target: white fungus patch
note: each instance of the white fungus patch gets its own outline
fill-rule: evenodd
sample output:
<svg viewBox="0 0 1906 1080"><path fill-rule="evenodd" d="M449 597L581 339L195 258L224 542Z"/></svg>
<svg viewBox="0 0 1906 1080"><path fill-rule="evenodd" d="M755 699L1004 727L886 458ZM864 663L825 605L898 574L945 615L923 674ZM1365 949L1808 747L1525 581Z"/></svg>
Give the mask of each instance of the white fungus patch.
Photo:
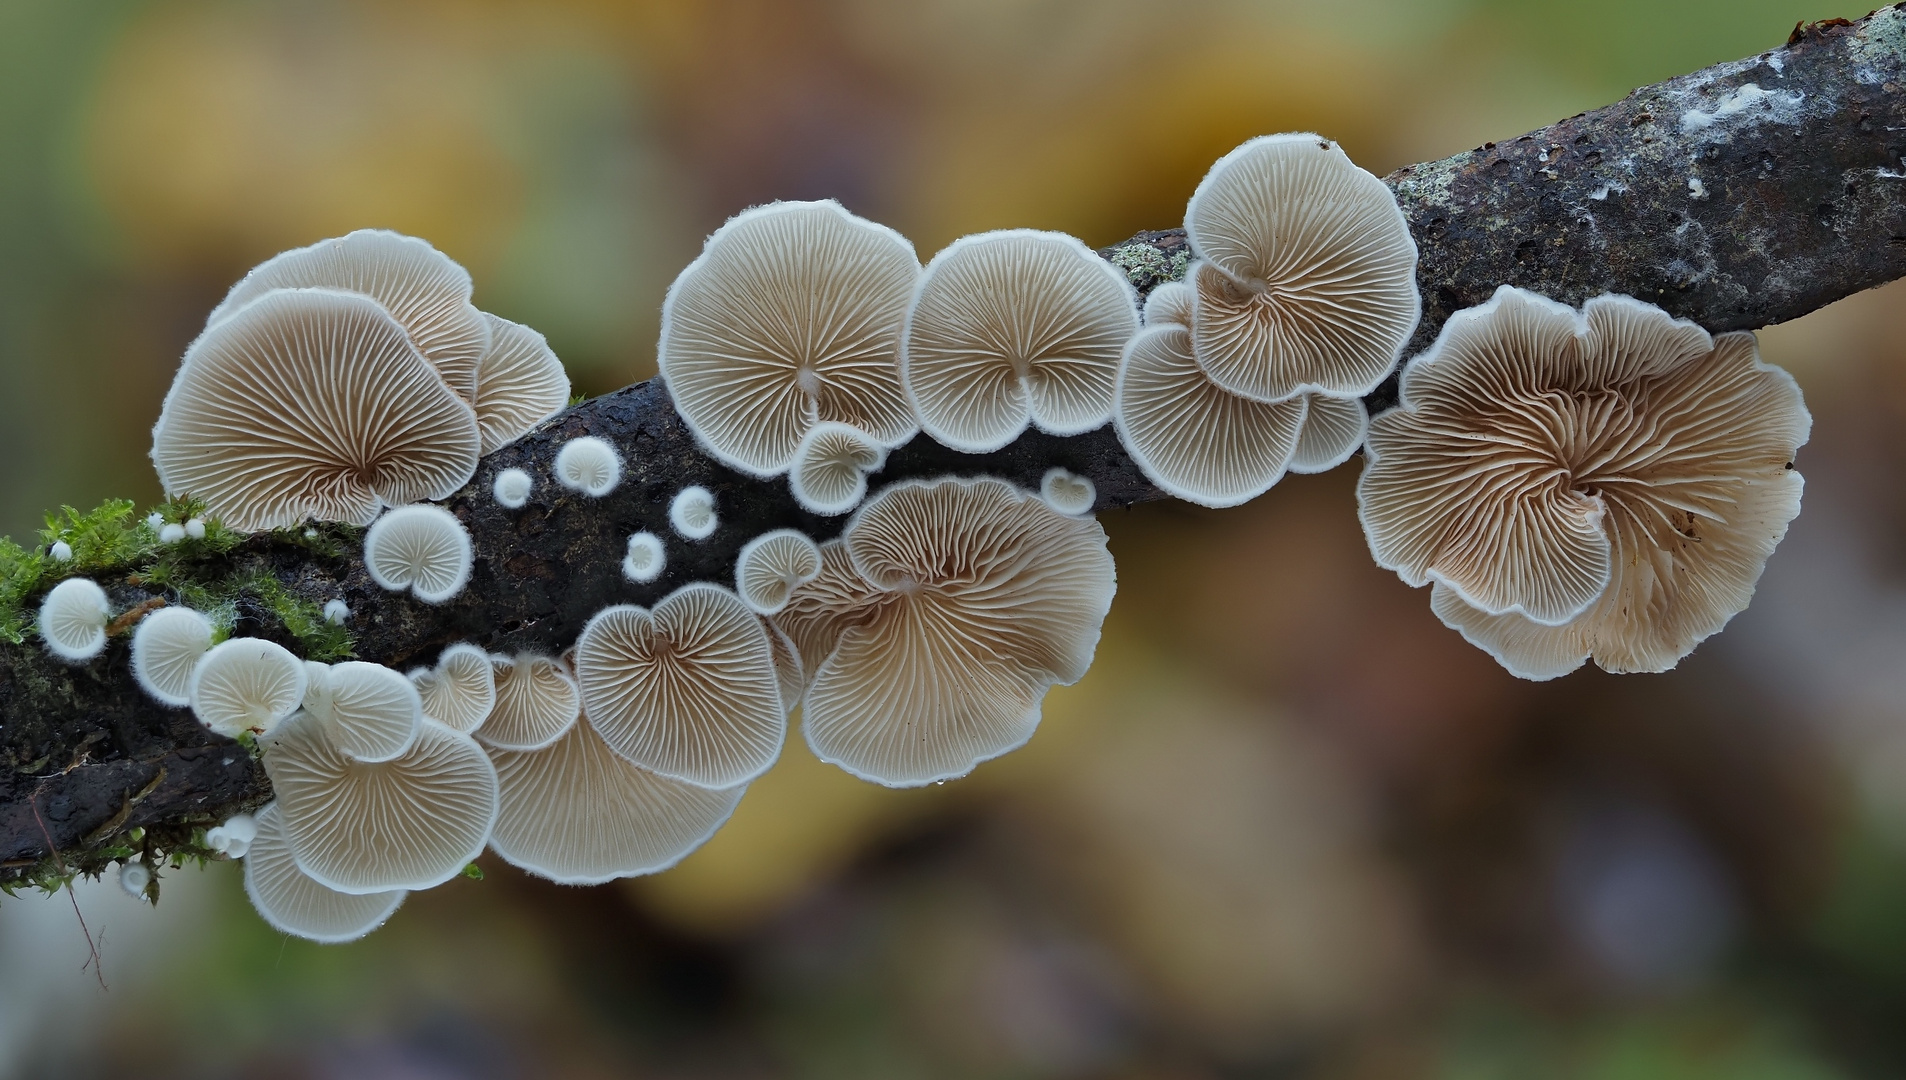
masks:
<svg viewBox="0 0 1906 1080"><path fill-rule="evenodd" d="M1711 131L1719 124L1724 128L1737 117L1746 117L1743 122L1752 123L1767 120L1778 123L1795 123L1804 95L1788 91L1767 91L1753 83L1746 83L1721 100L1711 111L1694 108L1684 111L1679 118L1680 132L1685 135ZM1725 140L1725 131L1713 134Z"/></svg>
<svg viewBox="0 0 1906 1080"><path fill-rule="evenodd" d="M713 494L699 484L682 489L672 500L669 513L671 525L677 533L689 540L702 540L711 535L719 525Z"/></svg>
<svg viewBox="0 0 1906 1080"><path fill-rule="evenodd" d="M524 506L533 487L532 477L524 470L519 468L509 468L501 471L496 475L492 489L497 504L509 509L518 509Z"/></svg>
<svg viewBox="0 0 1906 1080"><path fill-rule="evenodd" d="M592 497L602 497L617 487L621 474L621 461L614 448L603 439L593 436L582 436L565 442L555 461L555 475L562 485Z"/></svg>
<svg viewBox="0 0 1906 1080"><path fill-rule="evenodd" d="M1688 181L1688 186L1690 197L1698 200L1707 198L1707 190L1702 180L1695 177L1690 177Z"/></svg>
<svg viewBox="0 0 1906 1080"><path fill-rule="evenodd" d="M622 566L624 576L635 583L648 583L657 579L666 567L666 553L662 540L651 532L641 531L630 536Z"/></svg>

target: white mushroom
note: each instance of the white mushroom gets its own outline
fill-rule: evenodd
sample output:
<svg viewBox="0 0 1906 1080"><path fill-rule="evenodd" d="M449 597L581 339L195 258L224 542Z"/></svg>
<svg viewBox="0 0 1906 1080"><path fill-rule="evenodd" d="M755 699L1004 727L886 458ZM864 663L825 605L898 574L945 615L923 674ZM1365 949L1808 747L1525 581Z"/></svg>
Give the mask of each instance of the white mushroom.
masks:
<svg viewBox="0 0 1906 1080"><path fill-rule="evenodd" d="M419 694L423 714L455 730L466 733L474 732L488 717L495 703L495 683L489 655L477 646L464 642L444 648L434 668L418 668L407 674Z"/></svg>
<svg viewBox="0 0 1906 1080"><path fill-rule="evenodd" d="M758 617L731 591L708 583L694 583L677 590L649 610L632 605L613 605L590 618L577 642L574 663L586 717L613 750L634 763L662 775L711 788L727 788L753 779L774 763L787 729L769 642Z"/></svg>
<svg viewBox="0 0 1906 1080"><path fill-rule="evenodd" d="M936 255L923 272L909 316L900 363L903 383L925 431L946 446L968 453L990 452L1006 445L1031 423L1052 434L1073 435L1097 428L1111 418L1114 380L1123 346L1139 326L1135 291L1122 273L1071 235L1017 228L963 237Z"/></svg>
<svg viewBox="0 0 1906 1080"><path fill-rule="evenodd" d="M1368 429L1369 417L1361 401L1353 398L1343 398L1320 395L1307 395L1307 410L1303 426L1289 461L1288 470L1297 473L1320 473L1336 467L1349 460L1362 444Z"/></svg>
<svg viewBox="0 0 1906 1080"><path fill-rule="evenodd" d="M886 447L900 445L918 429L902 389L897 360L904 319L921 268L910 244L896 232L850 214L836 202L775 202L739 213L710 237L702 254L673 282L663 306L659 364L675 406L700 442L722 463L760 478L788 470L803 435L818 421L849 423Z"/></svg>
<svg viewBox="0 0 1906 1080"><path fill-rule="evenodd" d="M159 538L162 543L169 544L178 543L185 539L186 533L183 524L174 522L164 525L159 532Z"/></svg>
<svg viewBox="0 0 1906 1080"><path fill-rule="evenodd" d="M182 526L185 537L192 539L203 539L206 534L206 525L203 519L195 517L187 520Z"/></svg>
<svg viewBox="0 0 1906 1080"><path fill-rule="evenodd" d="M194 669L189 684L190 705L199 721L211 731L234 738L243 733L267 734L301 706L308 682L305 663L276 643L256 638L232 638L207 651Z"/></svg>
<svg viewBox="0 0 1906 1080"><path fill-rule="evenodd" d="M488 717L475 734L488 746L510 750L533 750L552 744L576 723L582 706L575 682L556 659L531 653L520 653L514 656L491 655L496 699Z"/></svg>
<svg viewBox="0 0 1906 1080"><path fill-rule="evenodd" d="M565 369L540 333L528 327L484 313L490 332L490 344L480 363L473 402L481 438L481 453L485 456L517 439L567 406L571 388Z"/></svg>
<svg viewBox="0 0 1906 1080"><path fill-rule="evenodd" d="M592 497L600 497L614 490L621 478L621 459L612 445L605 440L595 436L579 436L564 443L555 460L555 474L559 484Z"/></svg>
<svg viewBox="0 0 1906 1080"><path fill-rule="evenodd" d="M328 622L334 625L341 625L349 619L351 614L349 607L341 598L333 598L325 603L322 609L322 616Z"/></svg>
<svg viewBox="0 0 1906 1080"><path fill-rule="evenodd" d="M70 562L74 557L73 549L65 540L53 542L49 547L48 552L49 557L57 562Z"/></svg>
<svg viewBox="0 0 1906 1080"><path fill-rule="evenodd" d="M492 487L493 495L498 504L508 509L518 509L525 505L533 488L533 480L525 470L513 467L500 470L495 476Z"/></svg>
<svg viewBox="0 0 1906 1080"><path fill-rule="evenodd" d="M789 478L790 490L803 509L822 515L838 515L852 510L865 496L867 474L880 468L885 463L886 449L858 429L846 424L823 422L811 427L797 450Z"/></svg>
<svg viewBox="0 0 1906 1080"><path fill-rule="evenodd" d="M719 524L714 497L707 489L699 485L692 485L679 491L671 500L669 515L672 528L685 539L694 540L705 539L715 531Z"/></svg>
<svg viewBox="0 0 1906 1080"><path fill-rule="evenodd" d="M204 840L206 847L231 859L245 858L257 835L257 822L253 815L240 813L221 824L205 831Z"/></svg>
<svg viewBox="0 0 1906 1080"><path fill-rule="evenodd" d="M131 665L135 679L147 694L162 704L177 707L189 705L192 671L211 645L213 627L203 615L189 608L169 606L150 613L140 620L132 636Z"/></svg>
<svg viewBox="0 0 1906 1080"><path fill-rule="evenodd" d="M1169 323L1190 327L1192 323L1196 295L1191 286L1183 282L1166 282L1155 286L1146 298L1143 310L1146 327Z"/></svg>
<svg viewBox="0 0 1906 1080"><path fill-rule="evenodd" d="M750 608L763 615L773 615L785 605L792 590L817 576L821 567L818 545L804 533L791 529L777 529L755 537L742 547L736 563L735 576L737 594Z"/></svg>
<svg viewBox="0 0 1906 1080"><path fill-rule="evenodd" d="M666 567L666 551L662 540L650 531L639 531L628 538L622 569L625 577L636 583L649 583L660 577Z"/></svg>
<svg viewBox="0 0 1906 1080"><path fill-rule="evenodd" d="M129 895L136 899L146 899L146 894L151 881L151 872L144 864L136 862L122 863L119 878L120 886Z"/></svg>
<svg viewBox="0 0 1906 1080"><path fill-rule="evenodd" d="M773 663L779 687L784 715L790 715L801 702L806 686L806 672L799 652L791 639L769 619L763 617L762 621L770 643Z"/></svg>
<svg viewBox="0 0 1906 1080"><path fill-rule="evenodd" d="M103 589L91 579L76 577L59 582L47 593L40 606L36 625L40 636L47 649L62 660L77 663L97 656L105 649L106 627L110 618L110 603Z"/></svg>
<svg viewBox="0 0 1906 1080"><path fill-rule="evenodd" d="M329 742L341 753L363 763L387 761L405 752L416 738L423 716L419 692L407 678L392 669L360 661L346 661L331 666L306 662L307 682L302 708L320 723Z"/></svg>
<svg viewBox="0 0 1906 1080"><path fill-rule="evenodd" d="M244 878L246 892L260 916L277 931L322 943L339 943L357 940L383 924L408 896L404 889L355 895L337 892L318 883L299 869L287 843L281 812L274 802L258 814L258 833L245 863Z"/></svg>
<svg viewBox="0 0 1906 1080"><path fill-rule="evenodd" d="M395 508L377 519L365 534L364 553L366 571L381 588L394 591L410 590L417 598L428 603L441 603L460 593L469 580L472 563L471 538L459 519L451 512L437 505L421 504Z"/></svg>
<svg viewBox="0 0 1906 1080"><path fill-rule="evenodd" d="M309 289L268 292L207 330L189 349L154 428L152 458L168 495L196 495L226 526L244 531L295 525L306 517L368 525L381 506L447 497L462 486L476 470L479 442L475 414L415 349L401 326L373 300L353 294ZM183 526L164 525L160 537L170 542L185 536Z"/></svg>
<svg viewBox="0 0 1906 1080"><path fill-rule="evenodd" d="M1061 467L1049 468L1042 478L1040 492L1047 504L1059 513L1076 516L1090 513L1096 504L1096 488L1090 478L1081 476Z"/></svg>

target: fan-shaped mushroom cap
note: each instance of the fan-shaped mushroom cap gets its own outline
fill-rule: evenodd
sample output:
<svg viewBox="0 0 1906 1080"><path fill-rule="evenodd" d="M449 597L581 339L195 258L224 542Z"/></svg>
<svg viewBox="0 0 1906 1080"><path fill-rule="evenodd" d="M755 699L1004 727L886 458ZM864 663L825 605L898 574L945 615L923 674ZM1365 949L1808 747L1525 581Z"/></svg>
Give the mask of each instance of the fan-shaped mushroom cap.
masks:
<svg viewBox="0 0 1906 1080"><path fill-rule="evenodd" d="M894 231L856 216L832 202L779 202L743 211L711 235L702 254L672 283L663 307L659 365L677 409L704 446L725 465L762 478L787 471L802 437L815 422L832 420L852 425L883 445L898 446L918 429L902 388L897 364L903 323L921 269L910 243Z"/></svg>
<svg viewBox="0 0 1906 1080"><path fill-rule="evenodd" d="M963 774L979 762L1024 744L1038 723L1041 699L1052 684L1075 682L1088 668L1116 583L1103 531L1095 521L1056 514L1040 499L994 479L950 480L899 483L872 497L850 522L841 540L823 547L823 573L797 592L775 620L794 640L811 679L803 706L805 735L817 756L870 780L894 786L918 785Z"/></svg>
<svg viewBox="0 0 1906 1080"><path fill-rule="evenodd" d="M49 590L40 607L37 620L37 629L47 649L60 659L73 662L88 660L102 652L106 641L105 629L110 617L110 603L103 589L91 579L74 577L62 581Z"/></svg>
<svg viewBox="0 0 1906 1080"><path fill-rule="evenodd" d="M1368 429L1368 414L1360 400L1322 395L1308 395L1307 413L1288 466L1290 471L1298 473L1320 473L1336 467L1347 461L1362 444Z"/></svg>
<svg viewBox="0 0 1906 1080"><path fill-rule="evenodd" d="M213 628L203 615L189 608L169 606L150 613L140 621L134 632L131 647L131 665L135 678L148 695L163 704L175 707L189 705L192 672L211 644Z"/></svg>
<svg viewBox="0 0 1906 1080"><path fill-rule="evenodd" d="M381 306L365 296L318 290L283 290L266 293L206 331L189 349L154 428L152 458L167 494L203 498L210 513L235 530L288 527L308 518L369 524L381 506L447 497L471 478L478 460L479 440L475 414L443 381Z"/></svg>
<svg viewBox="0 0 1906 1080"><path fill-rule="evenodd" d="M1188 327L1192 325L1196 294L1191 286L1183 282L1166 282L1155 286L1146 298L1144 306L1144 324L1149 327L1165 323L1171 323Z"/></svg>
<svg viewBox="0 0 1906 1080"><path fill-rule="evenodd" d="M402 890L355 895L338 892L318 883L299 869L288 847L281 812L273 802L258 814L258 833L245 862L244 878L246 891L259 915L277 931L323 943L339 943L357 940L382 925L409 895Z"/></svg>
<svg viewBox="0 0 1906 1080"><path fill-rule="evenodd" d="M656 580L666 568L666 550L660 538L647 530L630 535L622 567L625 578L638 583L647 583Z"/></svg>
<svg viewBox="0 0 1906 1080"><path fill-rule="evenodd" d="M811 580L820 572L820 552L814 541L805 534L793 529L777 529L758 536L743 546L738 556L735 573L737 593L750 608L761 614L770 615L780 610L794 588Z"/></svg>
<svg viewBox="0 0 1906 1080"><path fill-rule="evenodd" d="M1096 487L1089 478L1081 476L1061 467L1054 467L1045 472L1041 482L1041 495L1050 507L1060 513L1075 516L1091 513L1096 501Z"/></svg>
<svg viewBox="0 0 1906 1080"><path fill-rule="evenodd" d="M858 429L846 424L826 422L810 428L797 451L789 479L791 492L804 510L823 515L837 515L853 509L865 496L867 474L880 468L886 460L886 449Z"/></svg>
<svg viewBox="0 0 1906 1080"><path fill-rule="evenodd" d="M777 678L784 714L789 716L800 703L805 691L806 677L804 666L797 648L789 637L769 619L763 618L763 623L771 646L772 660Z"/></svg>
<svg viewBox="0 0 1906 1080"><path fill-rule="evenodd" d="M619 454L609 442L596 436L579 436L564 443L555 460L555 475L561 485L592 497L600 497L609 493L619 484L622 466Z"/></svg>
<svg viewBox="0 0 1906 1080"><path fill-rule="evenodd" d="M331 666L306 662L306 690L302 702L304 710L320 723L328 740L340 752L362 763L387 761L405 752L416 738L423 716L419 692L408 679L394 670L366 662L348 661Z"/></svg>
<svg viewBox="0 0 1906 1080"><path fill-rule="evenodd" d="M574 662L586 717L610 747L626 759L664 776L712 788L727 788L755 778L773 763L785 738L786 724L768 638L758 617L731 591L708 583L694 583L677 590L649 610L633 605L616 605L598 612L586 625L577 642Z"/></svg>
<svg viewBox="0 0 1906 1080"><path fill-rule="evenodd" d="M301 706L307 687L306 664L280 645L258 638L232 638L208 650L194 668L189 687L190 705L201 723L214 732L234 738L244 732L267 733Z"/></svg>
<svg viewBox="0 0 1906 1080"><path fill-rule="evenodd" d="M467 271L423 240L384 230L367 229L282 253L255 268L236 284L208 319L208 331L234 316L271 290L316 288L360 294L377 302L402 326L409 339L440 374L443 382L467 401L475 392L479 362L490 343L490 330L483 314L471 304L472 283Z"/></svg>
<svg viewBox="0 0 1906 1080"><path fill-rule="evenodd" d="M555 744L535 752L493 752L501 789L501 808L490 845L502 858L529 872L563 884L592 884L666 869L708 839L725 822L747 788L743 784L719 791L660 776L620 758L586 722L576 724Z"/></svg>
<svg viewBox="0 0 1906 1080"><path fill-rule="evenodd" d="M1263 401L1282 400L1307 389L1356 397L1371 391L1390 374L1421 313L1415 281L1416 247L1392 192L1380 179L1353 164L1336 144L1312 134L1264 136L1247 142L1216 162L1188 203L1185 226L1193 247L1205 258L1187 275L1196 292L1195 351L1199 363L1221 389Z"/></svg>
<svg viewBox="0 0 1906 1080"><path fill-rule="evenodd" d="M719 523L713 495L705 488L699 485L692 485L679 491L671 501L669 512L671 525L678 534L689 540L702 540L713 534Z"/></svg>
<svg viewBox="0 0 1906 1080"><path fill-rule="evenodd" d="M484 313L490 332L490 345L480 362L472 401L480 432L483 456L511 443L566 407L570 396L570 384L565 369L540 333L525 326Z"/></svg>
<svg viewBox="0 0 1906 1080"><path fill-rule="evenodd" d="M1137 297L1125 275L1072 236L1017 228L962 237L935 256L922 275L908 319L900 363L903 383L923 429L942 444L967 453L991 452L1011 442L1030 422L1050 433L1072 436L1098 427L1110 419L1116 370L1125 341L1138 329Z"/></svg>
<svg viewBox="0 0 1906 1080"><path fill-rule="evenodd" d="M511 750L531 750L550 745L578 721L582 702L575 682L555 658L522 652L514 656L490 656L495 683L495 703L476 735L489 746Z"/></svg>
<svg viewBox="0 0 1906 1080"><path fill-rule="evenodd" d="M468 733L475 731L489 715L494 705L496 693L492 665L488 654L474 644L460 643L445 648L433 668L418 668L407 675L419 694L423 714L457 731Z"/></svg>
<svg viewBox="0 0 1906 1080"><path fill-rule="evenodd" d="M473 560L470 536L456 515L438 505L420 504L396 508L378 518L365 534L364 558L367 572L380 587L397 592L408 588L419 600L438 604L460 593L468 581Z"/></svg>
<svg viewBox="0 0 1906 1080"><path fill-rule="evenodd" d="M1141 330L1128 345L1119 375L1115 421L1121 442L1144 473L1160 489L1177 498L1211 507L1235 506L1264 493L1284 476L1304 426L1308 399L1302 395L1277 403L1262 403L1232 394L1213 384L1192 357L1192 331L1172 322Z"/></svg>
<svg viewBox="0 0 1906 1080"><path fill-rule="evenodd" d="M411 748L389 761L374 763L355 761L330 743L316 718L303 713L283 725L268 743L264 759L283 818L286 839L299 868L321 885L356 895L399 889L426 889L450 880L481 852L496 816L497 776L484 752L471 738L432 720L423 720Z"/></svg>
<svg viewBox="0 0 1906 1080"><path fill-rule="evenodd" d="M525 505L533 488L533 480L525 470L513 467L500 470L493 479L492 492L498 504L508 509L518 509Z"/></svg>
<svg viewBox="0 0 1906 1080"><path fill-rule="evenodd" d="M122 864L120 875L120 883L123 890L135 899L144 899L151 880L150 870L143 863L129 862Z"/></svg>

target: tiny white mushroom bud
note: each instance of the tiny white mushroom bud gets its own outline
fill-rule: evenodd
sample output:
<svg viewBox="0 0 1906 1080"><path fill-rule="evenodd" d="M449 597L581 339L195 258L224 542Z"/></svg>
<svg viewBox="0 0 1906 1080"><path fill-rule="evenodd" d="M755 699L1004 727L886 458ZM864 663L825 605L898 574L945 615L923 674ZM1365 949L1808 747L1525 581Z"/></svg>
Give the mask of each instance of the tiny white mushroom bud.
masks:
<svg viewBox="0 0 1906 1080"><path fill-rule="evenodd" d="M341 625L350 618L351 613L347 604L341 598L334 598L326 602L322 610L322 614L326 621L336 625Z"/></svg>
<svg viewBox="0 0 1906 1080"><path fill-rule="evenodd" d="M48 649L61 659L75 662L91 659L103 651L106 641L105 629L110 615L109 601L103 589L88 578L71 578L57 584L43 600L38 616L38 630Z"/></svg>
<svg viewBox="0 0 1906 1080"><path fill-rule="evenodd" d="M599 497L607 494L618 485L621 474L621 462L618 454L608 442L595 436L583 436L567 441L558 453L555 463L555 475L562 485L592 497Z"/></svg>
<svg viewBox="0 0 1906 1080"><path fill-rule="evenodd" d="M216 826L205 831L204 838L204 846L211 851L222 854L227 854L230 844L230 838L223 826Z"/></svg>
<svg viewBox="0 0 1906 1080"><path fill-rule="evenodd" d="M136 899L143 899L151 880L150 870L142 863L130 862L122 865L119 877L121 886L128 894Z"/></svg>
<svg viewBox="0 0 1906 1080"><path fill-rule="evenodd" d="M257 820L253 815L241 813L230 818L220 827L225 834L227 843L225 852L231 859L245 858L258 832Z"/></svg>
<svg viewBox="0 0 1906 1080"><path fill-rule="evenodd" d="M533 486L532 478L525 470L518 468L509 468L498 472L493 483L493 494L498 504L509 509L518 509L525 505Z"/></svg>
<svg viewBox="0 0 1906 1080"><path fill-rule="evenodd" d="M394 509L376 520L365 534L365 560L367 572L378 585L391 591L411 590L420 600L438 604L457 595L469 581L472 559L471 537L454 514L440 506L420 504Z"/></svg>
<svg viewBox="0 0 1906 1080"><path fill-rule="evenodd" d="M185 522L183 528L185 535L193 539L202 539L206 534L206 526L202 518L193 517Z"/></svg>
<svg viewBox="0 0 1906 1080"><path fill-rule="evenodd" d="M161 542L169 544L180 542L186 535L185 527L179 523L168 523L161 528L159 537Z"/></svg>
<svg viewBox="0 0 1906 1080"><path fill-rule="evenodd" d="M265 734L296 710L304 700L307 683L305 664L283 647L261 638L232 638L208 651L195 668L190 683L190 703L200 722L214 732L233 738L246 731Z"/></svg>
<svg viewBox="0 0 1906 1080"><path fill-rule="evenodd" d="M66 541L56 541L49 547L49 556L56 561L63 562L71 561L74 557L71 546Z"/></svg>
<svg viewBox="0 0 1906 1080"><path fill-rule="evenodd" d="M694 485L681 490L672 500L669 513L671 525L678 534L689 540L703 540L715 531L719 523L713 496L705 487Z"/></svg>
<svg viewBox="0 0 1906 1080"><path fill-rule="evenodd" d="M164 526L165 522L163 515L155 510L145 518L146 525L155 532L159 531Z"/></svg>
<svg viewBox="0 0 1906 1080"><path fill-rule="evenodd" d="M626 555L622 565L624 576L637 583L647 583L656 580L666 568L666 554L663 542L654 533L643 531L629 536Z"/></svg>
<svg viewBox="0 0 1906 1080"><path fill-rule="evenodd" d="M1090 479L1073 473L1061 467L1054 467L1045 473L1041 483L1041 494L1046 503L1060 513L1075 516L1091 513L1096 500L1096 487Z"/></svg>
<svg viewBox="0 0 1906 1080"><path fill-rule="evenodd" d="M145 616L134 631L131 648L132 671L141 688L162 704L179 707L189 704L191 676L200 659L211 646L213 627L201 613L183 607L166 607Z"/></svg>

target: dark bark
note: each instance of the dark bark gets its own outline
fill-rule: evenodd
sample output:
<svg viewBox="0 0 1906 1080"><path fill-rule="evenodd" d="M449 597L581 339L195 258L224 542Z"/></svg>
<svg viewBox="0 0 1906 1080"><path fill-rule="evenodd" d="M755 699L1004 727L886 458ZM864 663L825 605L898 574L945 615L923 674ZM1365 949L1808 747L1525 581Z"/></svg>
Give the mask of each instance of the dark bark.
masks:
<svg viewBox="0 0 1906 1080"><path fill-rule="evenodd" d="M1426 345L1452 311L1484 301L1499 284L1517 284L1572 303L1606 291L1627 292L1716 330L1748 329L1791 319L1852 293L1906 275L1906 14L1889 8L1854 25L1802 28L1785 48L1639 90L1621 102L1513 140L1401 170L1389 177L1419 244L1424 317L1411 351ZM592 613L610 602L652 603L688 580L728 581L740 544L769 527L794 526L825 540L843 524L800 511L782 481L755 481L723 468L698 451L659 383L649 381L575 407L483 462L471 484L448 503L472 532L477 559L470 588L439 607L378 590L356 559L325 554L293 533L263 534L198 568L209 578L267 570L290 590L319 603L340 596L350 605L358 656L400 668L429 661L445 643L467 639L494 650L564 650ZM159 707L135 688L122 635L93 663L68 667L33 645L0 648L0 885L54 872L103 870L130 828L144 827L146 849L179 850L193 829L269 799L266 777L244 748L199 729L186 711ZM1070 439L1030 433L995 455L961 455L921 438L894 453L872 485L911 476L993 474L1030 486L1054 463L1094 479L1102 510L1159 498L1106 429ZM561 442L587 432L619 446L628 467L622 484L604 499L583 498L546 480ZM1103 251L1145 291L1168 275L1186 245L1181 231L1147 233ZM684 543L666 525L671 495L692 483L715 492L722 525L708 540ZM665 539L670 564L659 582L635 586L619 573L627 536L644 528ZM542 479L525 509L505 511L488 494L496 472L514 465ZM129 574L102 581L121 611L155 595ZM297 641L260 606L242 629L297 647ZM326 529L355 549L356 530Z"/></svg>

